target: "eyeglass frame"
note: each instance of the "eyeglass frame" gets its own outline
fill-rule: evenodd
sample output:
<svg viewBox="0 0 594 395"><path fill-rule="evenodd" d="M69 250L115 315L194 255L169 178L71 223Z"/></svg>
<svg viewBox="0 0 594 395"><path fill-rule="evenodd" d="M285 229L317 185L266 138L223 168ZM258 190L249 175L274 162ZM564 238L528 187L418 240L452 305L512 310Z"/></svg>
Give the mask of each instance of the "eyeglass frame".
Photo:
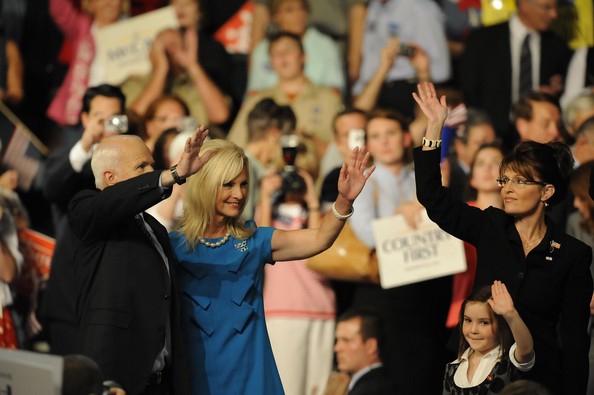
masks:
<svg viewBox="0 0 594 395"><path fill-rule="evenodd" d="M516 177L511 179L507 177L500 177L496 179L496 181L500 187L505 187L509 182L516 187L520 187L521 188L528 185L536 185L545 186L550 184L543 181L539 181L528 179L523 179Z"/></svg>

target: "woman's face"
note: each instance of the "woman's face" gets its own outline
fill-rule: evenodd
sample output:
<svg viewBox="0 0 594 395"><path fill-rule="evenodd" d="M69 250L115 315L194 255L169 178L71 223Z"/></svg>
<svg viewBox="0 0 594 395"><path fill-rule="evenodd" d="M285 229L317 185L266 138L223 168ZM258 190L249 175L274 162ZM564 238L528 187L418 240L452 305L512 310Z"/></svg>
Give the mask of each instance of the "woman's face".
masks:
<svg viewBox="0 0 594 395"><path fill-rule="evenodd" d="M274 20L282 31L289 32L300 36L304 34L306 30L309 16L306 8L301 0L284 0L279 6L273 17Z"/></svg>
<svg viewBox="0 0 594 395"><path fill-rule="evenodd" d="M477 152L472 169L472 175L470 181L470 185L479 192L494 192L500 190L496 180L499 175L499 170L500 164L503 159L503 155L500 150L493 148L484 148Z"/></svg>
<svg viewBox="0 0 594 395"><path fill-rule="evenodd" d="M89 11L93 16L98 25L102 27L116 22L119 18L122 11L122 0L90 0L88 4Z"/></svg>
<svg viewBox="0 0 594 395"><path fill-rule="evenodd" d="M173 6L177 16L180 26L185 28L190 27L197 27L198 25L200 12L198 2L198 0L171 0L170 3Z"/></svg>
<svg viewBox="0 0 594 395"><path fill-rule="evenodd" d="M146 121L146 125L147 137L150 139L157 139L165 129L178 127L184 116L186 115L183 107L175 100L166 100L159 105L152 119Z"/></svg>
<svg viewBox="0 0 594 395"><path fill-rule="evenodd" d="M528 216L535 213L544 199L544 186L536 184L517 185L512 182L508 182L505 186L501 187L501 195L503 200L505 212L510 215L520 217ZM502 178L507 178L511 180L529 180L525 177L508 168L501 175ZM539 178L532 181L542 181Z"/></svg>
<svg viewBox="0 0 594 395"><path fill-rule="evenodd" d="M215 211L216 215L231 218L236 218L241 214L247 198L248 190L248 175L247 170L245 167L238 176L232 180L218 187L215 205Z"/></svg>
<svg viewBox="0 0 594 395"><path fill-rule="evenodd" d="M410 135L401 129L400 123L392 119L382 118L374 118L368 122L367 129L367 147L371 155L378 164L389 165L397 164L403 161L406 148L410 146Z"/></svg>

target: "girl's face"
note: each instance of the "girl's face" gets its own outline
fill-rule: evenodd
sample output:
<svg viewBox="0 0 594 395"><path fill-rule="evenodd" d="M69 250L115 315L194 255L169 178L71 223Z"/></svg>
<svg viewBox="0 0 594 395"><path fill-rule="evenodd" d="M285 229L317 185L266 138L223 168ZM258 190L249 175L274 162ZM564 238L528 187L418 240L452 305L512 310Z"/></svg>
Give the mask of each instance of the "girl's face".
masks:
<svg viewBox="0 0 594 395"><path fill-rule="evenodd" d="M394 120L385 118L374 118L368 122L367 129L367 147L371 155L375 161L384 165L390 165L397 164L403 161L406 148L410 147L410 135L403 130L398 122Z"/></svg>
<svg viewBox="0 0 594 395"><path fill-rule="evenodd" d="M503 155L500 150L493 148L484 148L477 152L472 169L472 175L470 181L471 186L478 191L491 192L498 191L500 187L498 185L496 180L499 175L499 168L500 164L503 159Z"/></svg>
<svg viewBox="0 0 594 395"><path fill-rule="evenodd" d="M199 20L199 9L198 0L171 0L170 3L173 6L177 16L180 26L185 28L192 27L197 27Z"/></svg>
<svg viewBox="0 0 594 395"><path fill-rule="evenodd" d="M534 214L545 199L545 188L549 187L530 183L522 185L515 184L511 181L501 188L501 195L503 200L505 212L510 215L518 217L524 217ZM511 180L524 181L529 179L508 168L501 175L502 178L507 178ZM532 181L543 181L541 180L529 180Z"/></svg>
<svg viewBox="0 0 594 395"><path fill-rule="evenodd" d="M248 195L248 176L247 169L244 168L238 176L232 180L224 184L218 188L215 203L215 212L217 216L221 216L229 218L237 218L241 213Z"/></svg>
<svg viewBox="0 0 594 395"><path fill-rule="evenodd" d="M465 307L462 331L465 338L472 350L481 354L485 354L489 352L499 345L497 337L498 326L497 321L491 319L491 310L487 303L477 302L468 302Z"/></svg>
<svg viewBox="0 0 594 395"><path fill-rule="evenodd" d="M119 18L122 11L122 0L90 0L88 4L88 8L90 12L93 16L98 25L102 27L116 22Z"/></svg>

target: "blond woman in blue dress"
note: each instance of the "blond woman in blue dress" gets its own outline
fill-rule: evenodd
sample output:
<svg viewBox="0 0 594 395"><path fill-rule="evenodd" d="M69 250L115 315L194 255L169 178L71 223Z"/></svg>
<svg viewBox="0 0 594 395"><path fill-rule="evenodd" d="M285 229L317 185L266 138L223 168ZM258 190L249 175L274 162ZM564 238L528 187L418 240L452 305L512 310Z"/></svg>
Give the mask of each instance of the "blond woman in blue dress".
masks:
<svg viewBox="0 0 594 395"><path fill-rule="evenodd" d="M226 140L210 140L203 145L200 153L210 152L210 159L198 173L188 178L187 184L184 216L180 230L170 234L172 246L181 266L180 274L182 323L192 377L193 395L204 394L284 394L265 325L262 295L264 264L279 261L298 260L308 258L330 247L340 232L346 220L352 213L352 204L375 167L366 170L369 154L354 149L347 164L342 167L338 183L339 194L330 214L325 216L318 229L305 229L285 231L269 227L257 227L253 221L243 223L240 218L248 195L249 170L248 160L241 148Z"/></svg>

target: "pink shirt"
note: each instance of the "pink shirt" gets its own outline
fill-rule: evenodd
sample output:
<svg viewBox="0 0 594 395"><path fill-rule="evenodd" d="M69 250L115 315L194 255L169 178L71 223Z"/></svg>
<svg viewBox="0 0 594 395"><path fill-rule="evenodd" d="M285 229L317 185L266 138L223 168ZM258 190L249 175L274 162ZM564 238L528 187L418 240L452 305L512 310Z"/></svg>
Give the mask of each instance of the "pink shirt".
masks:
<svg viewBox="0 0 594 395"><path fill-rule="evenodd" d="M328 319L333 320L335 316L335 296L327 280L316 273L308 269L306 265L306 260L297 260L299 261L279 262L274 265L266 265L264 281L264 304L266 318L281 317L285 318L290 317L317 319ZM295 205L282 204L279 208L280 216L273 222L273 226L278 229L287 230L301 229L305 227L307 213L299 206Z"/></svg>

